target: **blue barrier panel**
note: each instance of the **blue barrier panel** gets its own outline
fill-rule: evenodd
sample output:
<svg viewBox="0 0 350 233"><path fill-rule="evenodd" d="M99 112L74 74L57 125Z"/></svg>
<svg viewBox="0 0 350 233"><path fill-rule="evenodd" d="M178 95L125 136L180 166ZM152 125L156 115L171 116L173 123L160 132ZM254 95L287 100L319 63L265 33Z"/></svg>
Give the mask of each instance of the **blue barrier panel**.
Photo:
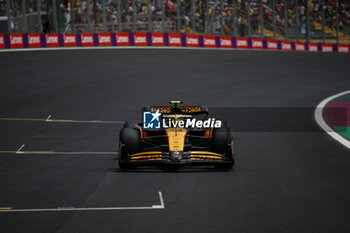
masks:
<svg viewBox="0 0 350 233"><path fill-rule="evenodd" d="M81 47L82 45L81 38L81 34L76 34L76 37L77 47Z"/></svg>
<svg viewBox="0 0 350 233"><path fill-rule="evenodd" d="M41 33L40 37L41 35L41 45L42 47L46 47L46 37L44 33Z"/></svg>
<svg viewBox="0 0 350 233"><path fill-rule="evenodd" d="M200 34L198 38L199 42L199 47L204 47L204 45L203 36L201 35Z"/></svg>
<svg viewBox="0 0 350 233"><path fill-rule="evenodd" d="M233 48L237 48L236 39L235 37L232 37L232 46Z"/></svg>
<svg viewBox="0 0 350 233"><path fill-rule="evenodd" d="M116 35L113 31L111 34L111 38L112 46L117 46L116 37Z"/></svg>
<svg viewBox="0 0 350 233"><path fill-rule="evenodd" d="M216 48L220 48L221 47L220 42L220 36L216 36L215 41L216 39Z"/></svg>
<svg viewBox="0 0 350 233"><path fill-rule="evenodd" d="M59 45L60 47L64 47L63 36L64 35L60 33L59 36Z"/></svg>
<svg viewBox="0 0 350 233"><path fill-rule="evenodd" d="M135 44L134 43L134 39L133 32L129 32L129 36L130 46L134 46Z"/></svg>
<svg viewBox="0 0 350 233"><path fill-rule="evenodd" d="M169 46L169 42L168 33L164 33L164 40L165 46Z"/></svg>
<svg viewBox="0 0 350 233"><path fill-rule="evenodd" d="M181 34L181 39L183 48L184 47L186 47L186 34L182 33Z"/></svg>

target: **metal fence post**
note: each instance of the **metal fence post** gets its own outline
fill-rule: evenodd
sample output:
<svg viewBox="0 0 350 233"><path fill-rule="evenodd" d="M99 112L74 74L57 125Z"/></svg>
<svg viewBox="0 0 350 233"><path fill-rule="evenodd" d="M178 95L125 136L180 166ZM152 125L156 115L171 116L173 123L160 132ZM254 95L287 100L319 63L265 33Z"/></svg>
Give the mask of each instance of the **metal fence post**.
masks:
<svg viewBox="0 0 350 233"><path fill-rule="evenodd" d="M74 7L73 3L74 5L74 0L70 0L70 15L71 19L69 20L71 20L70 25L71 23L71 33L74 33L75 29L74 28L75 23L74 20ZM39 0L38 0L36 1L41 1Z"/></svg>
<svg viewBox="0 0 350 233"><path fill-rule="evenodd" d="M234 38L236 35L236 26L235 22L236 12L236 3L235 5L236 0L232 0L232 13L231 15L232 19L231 24L232 32L231 30L231 34Z"/></svg>
<svg viewBox="0 0 350 233"><path fill-rule="evenodd" d="M137 0L131 0L132 2L132 8L133 10L132 15L133 27L132 25L133 31L136 31L136 6L135 1Z"/></svg>
<svg viewBox="0 0 350 233"><path fill-rule="evenodd" d="M295 18L295 22L296 26L295 24L296 39L298 42L299 38L299 18L298 5L298 1L295 0L294 8Z"/></svg>
<svg viewBox="0 0 350 233"><path fill-rule="evenodd" d="M275 0L273 0L272 3L272 9L273 17L272 22L273 20L273 39L276 39L276 11Z"/></svg>
<svg viewBox="0 0 350 233"><path fill-rule="evenodd" d="M102 0L102 12L103 16L102 14L103 27L103 31L106 32L107 30L107 23L106 16L106 12L105 8L106 10L105 0Z"/></svg>
<svg viewBox="0 0 350 233"><path fill-rule="evenodd" d="M6 8L7 20L8 33L11 33L12 32L11 23L11 16L10 12L11 4L10 0L7 0L6 4Z"/></svg>
<svg viewBox="0 0 350 233"><path fill-rule="evenodd" d="M224 35L224 25L225 27L224 22L223 11L224 5L223 0L221 0L220 3L220 18L219 16L220 20L220 23L221 27L220 34L223 35Z"/></svg>
<svg viewBox="0 0 350 233"><path fill-rule="evenodd" d="M339 43L339 8L338 10L339 6L339 0L335 0L336 12L336 43Z"/></svg>
<svg viewBox="0 0 350 233"><path fill-rule="evenodd" d="M92 0L87 0L87 18L88 28L88 32L91 32L91 17L90 2Z"/></svg>
<svg viewBox="0 0 350 233"><path fill-rule="evenodd" d="M247 16L248 32L248 37L251 37L251 21L250 12L251 4L251 0L247 0L248 4L247 5L248 9L247 7Z"/></svg>
<svg viewBox="0 0 350 233"><path fill-rule="evenodd" d="M147 1L148 7L147 6L148 21L148 31L151 32L152 30L152 18L151 20L152 15L151 0L149 0Z"/></svg>
<svg viewBox="0 0 350 233"><path fill-rule="evenodd" d="M288 17L287 4L287 0L285 0L283 1L284 5L284 13L285 21L285 25L284 32L285 30L284 34L286 39L288 39Z"/></svg>
<svg viewBox="0 0 350 233"><path fill-rule="evenodd" d="M118 27L117 25L119 33L121 30L122 32L121 26L122 22L121 21L121 3L120 5L121 0L117 0L117 13Z"/></svg>
<svg viewBox="0 0 350 233"><path fill-rule="evenodd" d="M192 33L195 34L195 30L196 32L195 27L195 1L193 0L190 2L192 3L191 6L192 22Z"/></svg>
<svg viewBox="0 0 350 233"><path fill-rule="evenodd" d="M206 24L205 31L206 29L206 34L210 34L209 29L209 0L206 0L206 15L205 20Z"/></svg>
<svg viewBox="0 0 350 233"><path fill-rule="evenodd" d="M261 33L261 37L264 38L264 20L263 9L264 11L263 7L263 3L262 0L259 1L260 5L260 13L259 11L260 15L260 23Z"/></svg>
<svg viewBox="0 0 350 233"><path fill-rule="evenodd" d="M56 4L57 4L56 0L53 0L52 5L53 16L54 32L57 33L58 33L57 17L57 8Z"/></svg>
<svg viewBox="0 0 350 233"><path fill-rule="evenodd" d="M27 26L26 11L26 1L24 0L21 1L22 9L22 33L26 33L27 31Z"/></svg>
<svg viewBox="0 0 350 233"><path fill-rule="evenodd" d="M325 12L324 8L325 4L325 0L322 0L321 3L322 11L321 9L322 23L322 39L324 43L325 41L325 14L324 10Z"/></svg>
<svg viewBox="0 0 350 233"><path fill-rule="evenodd" d="M41 13L41 4L40 0L36 0L37 10L37 16L38 30L40 34L42 32L42 28Z"/></svg>
<svg viewBox="0 0 350 233"><path fill-rule="evenodd" d="M177 32L180 32L181 30L181 20L180 15L181 17L180 12L180 0L177 0L176 4L177 6Z"/></svg>
<svg viewBox="0 0 350 233"><path fill-rule="evenodd" d="M162 14L162 20L161 18L162 24L162 31L164 34L165 30L165 11L164 0L161 0L161 4L162 4L161 8Z"/></svg>
<svg viewBox="0 0 350 233"><path fill-rule="evenodd" d="M305 0L305 6L306 22L306 34L307 38L306 39L308 43L310 40L310 24L309 9L309 0Z"/></svg>

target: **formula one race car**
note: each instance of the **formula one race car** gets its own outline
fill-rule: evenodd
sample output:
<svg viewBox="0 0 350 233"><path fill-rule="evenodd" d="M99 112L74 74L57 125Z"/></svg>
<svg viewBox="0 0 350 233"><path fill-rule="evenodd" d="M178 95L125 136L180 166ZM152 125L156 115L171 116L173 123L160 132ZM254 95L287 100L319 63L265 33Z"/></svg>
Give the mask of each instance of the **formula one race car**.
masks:
<svg viewBox="0 0 350 233"><path fill-rule="evenodd" d="M218 121L213 118L208 118L208 108L204 106L178 106L182 101L170 101L175 106L151 106L143 108L143 123L134 124L126 122L120 132L119 141L119 164L120 168L125 169L135 168L139 166L152 165L166 165L179 167L186 165L212 165L216 168L225 169L231 169L234 164L234 144L231 131L225 122Z"/></svg>

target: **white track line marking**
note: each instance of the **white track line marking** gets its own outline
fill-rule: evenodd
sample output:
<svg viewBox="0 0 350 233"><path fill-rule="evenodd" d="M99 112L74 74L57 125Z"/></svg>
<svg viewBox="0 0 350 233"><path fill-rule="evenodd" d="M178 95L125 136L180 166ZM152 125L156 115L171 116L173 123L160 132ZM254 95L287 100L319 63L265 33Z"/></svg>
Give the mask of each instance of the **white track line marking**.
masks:
<svg viewBox="0 0 350 233"><path fill-rule="evenodd" d="M50 121L51 115L49 115L46 120L46 121Z"/></svg>
<svg viewBox="0 0 350 233"><path fill-rule="evenodd" d="M0 151L0 154L10 154L35 155L48 154L52 155L56 154L65 155L87 155L91 154L108 155L117 155L120 153L115 151L113 152L94 152L90 151L72 152L64 152L46 151L21 151L20 149L23 148L24 145L17 151Z"/></svg>
<svg viewBox="0 0 350 233"><path fill-rule="evenodd" d="M118 154L118 152L91 152L87 151L77 152L54 152L56 151L48 152L41 152L43 153L39 152L40 153L36 152L31 152L27 151L29 152L23 152L23 154L46 154L44 153L51 154L63 154L61 155L66 154L74 155L77 154L75 155L91 154Z"/></svg>
<svg viewBox="0 0 350 233"><path fill-rule="evenodd" d="M330 127L328 125L324 120L323 117L323 110L327 103L336 98L343 95L348 94L350 93L350 91L345 91L340 93L329 97L325 99L321 102L318 105L315 110L314 115L316 121L321 128L334 139L349 149L350 149L350 141L349 141L336 132Z"/></svg>
<svg viewBox="0 0 350 233"><path fill-rule="evenodd" d="M25 145L24 143L16 152L16 154L20 153L24 153L22 152L21 151Z"/></svg>
<svg viewBox="0 0 350 233"><path fill-rule="evenodd" d="M80 120L73 120L70 122L75 123L94 123L109 124L122 124L126 122L124 121L109 121L93 120L88 121ZM49 121L53 121L55 120L51 120Z"/></svg>
<svg viewBox="0 0 350 233"><path fill-rule="evenodd" d="M49 115L48 118L44 119L32 118L0 118L1 121L36 121L40 122L65 123L89 123L96 124L94 123L105 124L122 124L126 122L124 121L112 121L94 120L76 120L58 119L53 119L52 120L51 115Z"/></svg>
<svg viewBox="0 0 350 233"><path fill-rule="evenodd" d="M13 212L48 212L69 211L98 211L119 210L142 210L161 209L165 209L164 201L162 195L161 191L158 191L161 205L153 205L149 207L99 207L83 208L65 207L51 208L31 209L15 209L7 208L1 209L0 207L0 213L3 212L8 212L6 213Z"/></svg>
<svg viewBox="0 0 350 233"><path fill-rule="evenodd" d="M161 205L152 205L153 208L164 209L165 207L164 201L162 195L161 191L158 192Z"/></svg>

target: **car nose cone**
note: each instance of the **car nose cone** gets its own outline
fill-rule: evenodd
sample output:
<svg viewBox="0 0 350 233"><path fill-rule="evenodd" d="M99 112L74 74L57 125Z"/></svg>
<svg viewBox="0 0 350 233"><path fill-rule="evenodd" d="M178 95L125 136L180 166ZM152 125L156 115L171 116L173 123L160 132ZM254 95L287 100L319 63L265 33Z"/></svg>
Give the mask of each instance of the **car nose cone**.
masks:
<svg viewBox="0 0 350 233"><path fill-rule="evenodd" d="M170 159L175 162L178 161L179 161L183 158L182 157L183 152L181 151L171 151L170 154Z"/></svg>

